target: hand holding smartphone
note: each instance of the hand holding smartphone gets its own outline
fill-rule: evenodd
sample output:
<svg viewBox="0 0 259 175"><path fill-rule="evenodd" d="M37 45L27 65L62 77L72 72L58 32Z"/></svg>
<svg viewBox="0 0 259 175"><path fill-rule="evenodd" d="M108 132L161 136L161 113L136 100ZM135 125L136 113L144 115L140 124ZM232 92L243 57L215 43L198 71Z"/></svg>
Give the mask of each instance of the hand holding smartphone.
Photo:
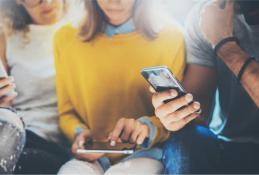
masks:
<svg viewBox="0 0 259 175"><path fill-rule="evenodd" d="M154 67L146 68L142 69L141 73L142 75L154 89L156 92L160 92L167 91L173 89L177 91L178 95L176 98L179 98L187 94L187 92L181 84L169 69L165 66L156 66L158 67ZM164 103L167 103L171 101L173 99L164 101ZM201 111L202 110L198 110L197 113L200 113ZM192 104L193 102L189 103ZM181 107L179 110L182 109Z"/></svg>
<svg viewBox="0 0 259 175"><path fill-rule="evenodd" d="M154 89L158 93L152 97L153 107L154 105L156 117L158 117L165 128L169 131L175 132L181 129L189 123L196 118L200 116L201 109L200 107L200 103L196 102L191 94L187 94L186 90L183 87L173 74L167 67L163 66L153 67L142 69L141 73L143 76ZM173 92L177 91L177 94L173 95L171 93L173 88Z"/></svg>

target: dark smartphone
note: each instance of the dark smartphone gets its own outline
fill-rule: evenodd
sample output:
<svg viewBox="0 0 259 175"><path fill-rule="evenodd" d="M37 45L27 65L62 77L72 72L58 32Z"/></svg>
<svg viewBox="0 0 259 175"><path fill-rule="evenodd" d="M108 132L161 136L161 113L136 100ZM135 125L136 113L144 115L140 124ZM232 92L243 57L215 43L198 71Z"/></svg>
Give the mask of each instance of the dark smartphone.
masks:
<svg viewBox="0 0 259 175"><path fill-rule="evenodd" d="M174 89L179 93L178 97L180 97L188 93L186 91L177 79L169 69L165 66L159 66L157 67L144 68L141 72L142 75L154 89L157 92L168 91L166 90Z"/></svg>
<svg viewBox="0 0 259 175"><path fill-rule="evenodd" d="M84 149L81 149L77 150L77 153L81 154L88 153L101 153L118 154L132 154L135 152L136 146L135 144L121 143L116 143L116 146L112 146L111 147L110 142L100 142L94 141L92 142L87 142Z"/></svg>

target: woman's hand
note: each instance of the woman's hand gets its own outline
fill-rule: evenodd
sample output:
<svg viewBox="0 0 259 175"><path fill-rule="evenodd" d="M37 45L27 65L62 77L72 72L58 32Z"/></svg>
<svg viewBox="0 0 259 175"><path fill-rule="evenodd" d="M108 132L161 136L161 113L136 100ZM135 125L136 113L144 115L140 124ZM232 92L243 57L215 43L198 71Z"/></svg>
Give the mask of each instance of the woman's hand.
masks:
<svg viewBox="0 0 259 175"><path fill-rule="evenodd" d="M18 94L13 94L12 96L6 95L10 92L14 90L16 86L15 85L13 82L14 82L14 79L11 77L7 77L9 78L0 78L0 106L3 107L7 107L11 106L12 102L17 95Z"/></svg>
<svg viewBox="0 0 259 175"><path fill-rule="evenodd" d="M80 133L76 138L72 146L72 152L73 154L77 159L84 160L91 162L95 162L96 161L102 157L105 155L103 154L91 153L87 154L77 153L77 150L80 149L84 149L85 142L86 144L88 140L91 139L91 132L88 130L86 129Z"/></svg>
<svg viewBox="0 0 259 175"><path fill-rule="evenodd" d="M109 139L111 143L112 146L115 146L117 142L121 142L120 141L129 143L136 144L140 145L144 143L145 139L149 137L150 133L150 129L147 125L143 124L137 120L133 119L121 118L117 123L114 129L110 134Z"/></svg>
<svg viewBox="0 0 259 175"><path fill-rule="evenodd" d="M190 93L182 97L178 98L175 98L179 95L178 94L176 90L171 90L159 93L155 93L155 92L151 90L154 93L152 98L152 102L155 109L155 113L156 115L167 130L172 131L177 131L181 129L190 122L196 118L201 114L196 111L201 111L200 108L200 103L197 102L193 102L193 97ZM173 99L167 103L163 102L170 99Z"/></svg>

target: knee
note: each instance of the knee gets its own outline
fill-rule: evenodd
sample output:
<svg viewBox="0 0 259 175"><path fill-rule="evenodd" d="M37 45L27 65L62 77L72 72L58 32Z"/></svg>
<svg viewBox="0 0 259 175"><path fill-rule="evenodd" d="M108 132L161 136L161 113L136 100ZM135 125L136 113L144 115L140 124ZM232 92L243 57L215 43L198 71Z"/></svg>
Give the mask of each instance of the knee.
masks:
<svg viewBox="0 0 259 175"><path fill-rule="evenodd" d="M213 144L216 137L209 129L203 127L191 125L187 127L179 132L173 134L169 140L165 143L163 151L163 162L165 167L166 173L173 174L183 174L190 173L191 171L191 166L196 163L195 162L199 153L201 154L205 151L201 149L203 144L203 148L208 146L208 144Z"/></svg>
<svg viewBox="0 0 259 175"><path fill-rule="evenodd" d="M6 143L8 145L23 145L25 142L25 129L24 124L21 118L15 113L9 110L5 109L0 109L0 136L2 145L4 143Z"/></svg>
<svg viewBox="0 0 259 175"><path fill-rule="evenodd" d="M22 120L17 114L10 110L6 109L0 109L0 121L4 122L2 123L7 123L11 125L15 128L19 130L20 132L24 132L25 131L24 122Z"/></svg>
<svg viewBox="0 0 259 175"><path fill-rule="evenodd" d="M208 128L202 126L190 125L185 128L181 130L178 132L173 133L172 135L165 144L164 149L164 150L169 151L173 149L180 149L188 146L188 147L192 146L193 148L193 145L202 143L209 140L215 140L217 139L216 135L211 132Z"/></svg>
<svg viewBox="0 0 259 175"><path fill-rule="evenodd" d="M165 173L168 174L183 174L187 173L189 168L188 169L189 159L189 155L190 139L192 135L192 138L195 134L194 131L194 127L190 126L178 132L174 133L173 133L169 140L165 143L163 151L163 156L162 160L165 168Z"/></svg>
<svg viewBox="0 0 259 175"><path fill-rule="evenodd" d="M149 158L144 158L143 156L142 158L138 158L125 161L126 162L121 162L111 167L106 171L105 175L128 174L159 174L163 173L163 170L164 168L161 162L157 160Z"/></svg>
<svg viewBox="0 0 259 175"><path fill-rule="evenodd" d="M1 139L0 146L0 150L1 148L0 155L0 163L1 161L0 168L0 172L9 173L13 171L22 151L25 143L25 131L22 126L21 128L19 125L21 121L17 120L4 120L0 119L0 141ZM10 116L6 116L7 119Z"/></svg>
<svg viewBox="0 0 259 175"><path fill-rule="evenodd" d="M102 174L100 167L99 167L93 163L85 162L87 161L82 161L74 159L68 162L61 167L58 173L59 175L66 174Z"/></svg>
<svg viewBox="0 0 259 175"><path fill-rule="evenodd" d="M186 168L188 160L188 151L185 146L183 140L184 142L184 138L180 137L180 135L174 137L174 135L165 143L163 151L163 156L162 161L164 165L165 170L165 174L181 174L185 172L184 168Z"/></svg>
<svg viewBox="0 0 259 175"><path fill-rule="evenodd" d="M127 162L122 162L114 165L109 168L105 173L105 175L114 175L123 174L121 173L125 174L129 174L130 172L129 173L129 168L132 166L130 161L125 161Z"/></svg>

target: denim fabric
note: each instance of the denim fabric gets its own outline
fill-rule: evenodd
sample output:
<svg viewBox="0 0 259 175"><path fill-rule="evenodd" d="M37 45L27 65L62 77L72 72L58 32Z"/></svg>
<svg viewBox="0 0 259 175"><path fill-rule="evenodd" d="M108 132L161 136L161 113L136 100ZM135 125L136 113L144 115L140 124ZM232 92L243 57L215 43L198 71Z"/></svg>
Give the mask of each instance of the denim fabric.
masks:
<svg viewBox="0 0 259 175"><path fill-rule="evenodd" d="M14 173L19 174L56 174L62 165L66 163L71 157L68 150L64 147L53 142L48 141L40 137L34 133L30 131L26 130L26 143L22 153L18 162Z"/></svg>
<svg viewBox="0 0 259 175"><path fill-rule="evenodd" d="M14 169L23 149L25 142L25 132L24 128L23 123L16 113L6 109L0 109L0 174L4 173L5 174L13 173Z"/></svg>
<svg viewBox="0 0 259 175"><path fill-rule="evenodd" d="M250 173L259 173L259 145L251 143L240 143L226 142L217 138L209 129L199 126L190 125L181 131L173 134L164 146L163 159L166 174L199 174L204 173L209 174L216 173L220 174L225 173L237 174Z"/></svg>

